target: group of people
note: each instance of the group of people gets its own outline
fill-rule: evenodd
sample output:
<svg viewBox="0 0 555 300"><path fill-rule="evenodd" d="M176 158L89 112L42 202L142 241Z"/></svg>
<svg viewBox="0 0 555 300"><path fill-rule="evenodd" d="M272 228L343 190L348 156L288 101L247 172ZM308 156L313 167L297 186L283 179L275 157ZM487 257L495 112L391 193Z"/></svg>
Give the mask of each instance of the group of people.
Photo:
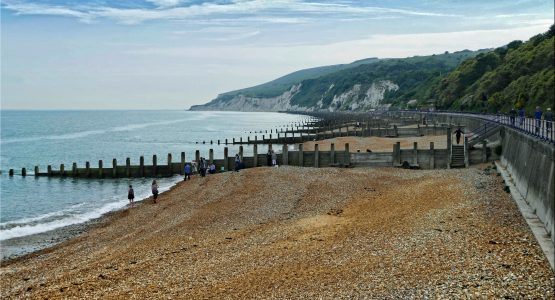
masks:
<svg viewBox="0 0 555 300"><path fill-rule="evenodd" d="M545 128L546 132L548 133L552 130L553 126L553 113L551 108L547 108L545 114L541 109L541 107L537 106L533 116L535 121L534 127L535 131L533 132L537 135L540 135L541 128ZM521 127L524 126L526 116L524 108L520 107L519 109L513 108L509 111L509 119L512 126L516 126L516 119L518 115L519 126ZM542 126L542 118L545 123L545 126Z"/></svg>
<svg viewBox="0 0 555 300"><path fill-rule="evenodd" d="M159 192L158 189L159 187L155 179L152 183L151 186L151 190L153 197L153 202L157 204L157 200ZM134 205L134 201L135 195L132 185L129 185L128 194L128 199L131 207L132 206Z"/></svg>
<svg viewBox="0 0 555 300"><path fill-rule="evenodd" d="M272 149L268 149L267 156L267 165L270 166L276 167L277 165L277 153Z"/></svg>

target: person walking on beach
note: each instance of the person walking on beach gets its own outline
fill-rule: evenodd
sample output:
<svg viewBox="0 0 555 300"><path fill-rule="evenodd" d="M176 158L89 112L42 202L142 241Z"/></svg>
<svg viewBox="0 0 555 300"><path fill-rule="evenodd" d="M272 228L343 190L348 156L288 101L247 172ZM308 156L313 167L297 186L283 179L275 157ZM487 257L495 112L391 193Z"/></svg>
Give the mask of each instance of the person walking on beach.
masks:
<svg viewBox="0 0 555 300"><path fill-rule="evenodd" d="M277 165L277 154L273 149L271 152L272 166L276 167Z"/></svg>
<svg viewBox="0 0 555 300"><path fill-rule="evenodd" d="M158 191L158 185L156 181L157 180L153 180L151 187L151 189L153 196L153 202L156 203L157 203Z"/></svg>
<svg viewBox="0 0 555 300"><path fill-rule="evenodd" d="M235 171L239 173L240 167L241 162L239 154L236 154L235 157Z"/></svg>
<svg viewBox="0 0 555 300"><path fill-rule="evenodd" d="M205 177L206 173L207 165L206 160L202 157L201 156L199 165L200 169L200 173L201 177Z"/></svg>
<svg viewBox="0 0 555 300"><path fill-rule="evenodd" d="M534 114L535 124L535 134L539 136L540 132L541 124L541 120L543 112L542 112L540 107L538 105Z"/></svg>
<svg viewBox="0 0 555 300"><path fill-rule="evenodd" d="M187 179L191 180L191 165L189 164L185 164L184 171L184 181L188 180Z"/></svg>
<svg viewBox="0 0 555 300"><path fill-rule="evenodd" d="M272 166L272 160L271 162L272 156L272 152L271 148L269 148L267 154L266 153L267 157L267 166Z"/></svg>
<svg viewBox="0 0 555 300"><path fill-rule="evenodd" d="M128 195L128 199L130 203L130 206L132 206L134 202L134 189L133 191L132 185L129 185Z"/></svg>
<svg viewBox="0 0 555 300"><path fill-rule="evenodd" d="M462 131L460 127L455 131L456 139L457 144L461 143L460 142L461 136L464 132Z"/></svg>

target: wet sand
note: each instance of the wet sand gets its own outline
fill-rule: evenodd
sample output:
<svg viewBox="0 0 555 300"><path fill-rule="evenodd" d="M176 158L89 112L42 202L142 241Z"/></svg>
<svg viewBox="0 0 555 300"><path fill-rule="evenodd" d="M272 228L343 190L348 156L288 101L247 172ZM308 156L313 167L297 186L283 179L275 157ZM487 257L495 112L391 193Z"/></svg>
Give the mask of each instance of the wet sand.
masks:
<svg viewBox="0 0 555 300"><path fill-rule="evenodd" d="M502 179L494 174L486 174L478 167L457 170L351 169L279 167L273 168L262 167L214 175L180 183L170 191L162 194L157 205L147 201L133 208L112 214L83 234L54 247L3 263L0 269L0 285L3 298L114 298L118 299L173 298L197 299L220 298L425 298L501 297L553 299L555 276L512 199L503 190Z"/></svg>

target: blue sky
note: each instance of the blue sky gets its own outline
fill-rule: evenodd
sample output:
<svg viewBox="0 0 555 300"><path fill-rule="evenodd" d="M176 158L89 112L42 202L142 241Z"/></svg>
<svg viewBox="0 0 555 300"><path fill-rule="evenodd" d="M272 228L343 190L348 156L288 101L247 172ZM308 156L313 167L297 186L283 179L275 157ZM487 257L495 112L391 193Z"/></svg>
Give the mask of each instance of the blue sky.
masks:
<svg viewBox="0 0 555 300"><path fill-rule="evenodd" d="M516 39L525 40L538 33L545 32L553 22L554 1L526 0L498 1L475 0L365 1L331 0L327 1L275 0L222 0L208 1L194 0L90 1L1 0L1 108L58 109L179 109L209 101L221 93L262 83L303 68L342 63L370 57L403 57L469 49L473 50L499 46Z"/></svg>

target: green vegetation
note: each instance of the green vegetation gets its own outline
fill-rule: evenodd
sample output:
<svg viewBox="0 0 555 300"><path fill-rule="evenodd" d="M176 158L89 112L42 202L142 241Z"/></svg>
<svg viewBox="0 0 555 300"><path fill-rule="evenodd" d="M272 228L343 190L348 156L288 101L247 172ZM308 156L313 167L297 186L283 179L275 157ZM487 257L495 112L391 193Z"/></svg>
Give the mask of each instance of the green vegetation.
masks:
<svg viewBox="0 0 555 300"><path fill-rule="evenodd" d="M503 47L498 48L491 52L481 54L465 61L456 69L441 79L424 93L425 98L433 98L438 100L438 107L442 109L456 109L488 112L507 111L514 107L524 106L527 112L532 113L536 106L553 108L555 99L554 70L555 63L554 56L554 36L555 28L553 24L547 33L536 35L526 42L514 41Z"/></svg>

